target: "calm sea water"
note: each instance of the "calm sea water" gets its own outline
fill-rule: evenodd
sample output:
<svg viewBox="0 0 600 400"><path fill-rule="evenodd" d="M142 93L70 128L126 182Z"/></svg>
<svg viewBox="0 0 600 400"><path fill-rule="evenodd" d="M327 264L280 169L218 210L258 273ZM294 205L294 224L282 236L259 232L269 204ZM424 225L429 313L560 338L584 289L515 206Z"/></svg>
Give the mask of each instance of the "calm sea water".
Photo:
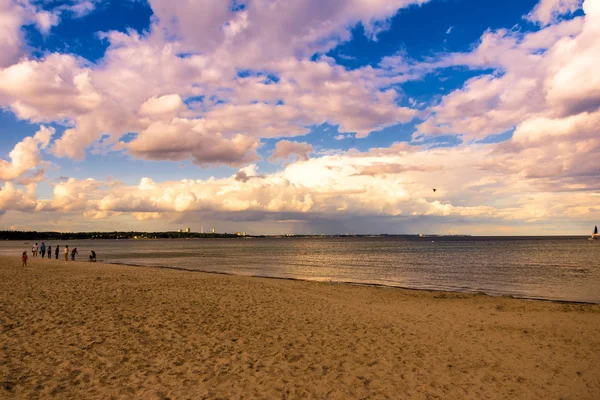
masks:
<svg viewBox="0 0 600 400"><path fill-rule="evenodd" d="M482 292L492 295L511 295L517 297L600 303L600 243L591 243L584 238L444 238L282 238L138 240L87 240L58 243L78 248L80 261L87 259L90 250L95 250L100 261L111 262L256 276L373 284L419 289L430 289L463 292ZM0 243L0 255L19 255L25 249L30 253L32 243L6 241ZM49 242L54 247L57 243Z"/></svg>

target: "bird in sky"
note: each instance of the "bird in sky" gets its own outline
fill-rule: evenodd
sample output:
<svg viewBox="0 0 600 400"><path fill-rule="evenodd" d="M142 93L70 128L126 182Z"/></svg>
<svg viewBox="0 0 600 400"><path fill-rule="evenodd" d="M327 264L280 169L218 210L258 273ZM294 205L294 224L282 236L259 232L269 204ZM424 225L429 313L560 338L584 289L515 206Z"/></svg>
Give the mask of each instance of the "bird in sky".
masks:
<svg viewBox="0 0 600 400"><path fill-rule="evenodd" d="M434 194L437 190L436 188L433 188L433 189Z"/></svg>

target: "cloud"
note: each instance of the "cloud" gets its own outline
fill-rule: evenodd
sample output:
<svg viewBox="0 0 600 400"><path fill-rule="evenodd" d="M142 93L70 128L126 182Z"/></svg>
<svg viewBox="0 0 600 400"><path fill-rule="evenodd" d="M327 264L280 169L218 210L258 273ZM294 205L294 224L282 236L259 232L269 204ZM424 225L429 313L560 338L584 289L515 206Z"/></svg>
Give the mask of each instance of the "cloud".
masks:
<svg viewBox="0 0 600 400"><path fill-rule="evenodd" d="M16 62L23 53L23 33L21 29L23 25L34 25L43 33L48 33L51 27L58 23L58 17L51 13L38 9L33 3L28 0L0 0L0 68L8 66Z"/></svg>
<svg viewBox="0 0 600 400"><path fill-rule="evenodd" d="M259 176L255 165L242 168L231 177L156 182L150 178L142 178L138 185L125 185L120 182L70 179L55 183L52 199L39 200L29 197L28 206L54 219L51 215L80 216L97 221L117 221L126 213L138 221L209 220L230 219L256 221L255 228L277 221L300 224L308 229L321 221L333 221L342 219L348 223L366 218L403 218L406 223L415 224L422 218L435 218L439 221L452 221L453 225L474 224L505 226L518 222L522 224L516 232L531 232L529 225L550 219L586 222L598 213L595 209L597 201L589 190L600 190L598 172L591 163L581 163L578 172L571 167L576 164L570 155L563 159L559 151L573 150L559 146L551 158L545 143L538 151L534 146L506 151L506 143L431 149L423 148L409 148L399 145L363 152L353 151L310 158L304 162L288 164L283 170ZM9 214L19 210L15 201L6 201L3 210ZM552 171L553 162L560 165L565 173ZM596 142L591 159L598 156L600 145ZM578 130L582 128L575 123L567 129ZM12 188L6 198L15 198Z"/></svg>
<svg viewBox="0 0 600 400"><path fill-rule="evenodd" d="M73 17L79 18L87 15L94 11L98 2L102 0L71 0L70 4L65 4L56 8L62 12L70 12Z"/></svg>
<svg viewBox="0 0 600 400"><path fill-rule="evenodd" d="M299 15L300 5L292 1L278 7L278 18L273 18L273 9L260 2L249 3L241 12L222 2L212 2L201 11L187 3L173 5L157 0L150 3L158 18L147 34L112 32L103 35L111 43L101 64L91 65L72 56L53 54L42 60L25 60L0 71L0 101L21 118L36 122L64 122L69 127L56 142L52 154L82 160L88 147L103 145L106 149L127 150L134 156L149 159L181 160L189 157L198 165L220 164L237 165L255 160L253 152L261 138L305 135L311 126L326 123L338 125L340 133L356 133L357 139L392 125L408 122L418 115L416 110L397 106L398 92L388 87L396 79L369 66L350 72L326 57L313 61L302 58L303 51L317 47L330 48L322 39L345 40L349 27L359 21L373 27L393 15L398 9L421 1L368 2L344 1L334 8L303 4ZM504 31L486 32L475 52L450 55L429 66L415 66L415 70L433 70L454 65L467 65L472 68L495 68L503 73L472 78L464 88L445 97L418 130L420 135L461 134L468 138L479 138L513 129L520 122L543 111L549 102L564 105L570 101L577 110L593 111L598 96L593 92L581 100L567 83L570 76L596 79L585 74L595 62L592 31L587 42L581 39L575 49L561 44L560 39L581 29L581 18L526 35ZM541 48L552 54L561 45L564 53L581 53L581 62L556 72L546 81L540 77L552 70L545 55L538 55ZM264 19L274 20L269 29L282 29L281 35L272 36L288 49L299 46L294 54L281 51L269 54L277 45L256 47L250 44L263 40L265 32L256 29ZM174 123L173 131L180 131L183 120L190 121L198 135L186 134L169 143L156 137L157 126L168 131L166 124ZM119 139L130 131L139 134L131 144L119 143ZM94 4L87 2L73 2L70 7L91 9ZM241 66L255 72L245 77L236 75ZM200 98L190 110L184 103L185 98ZM262 71L269 71L278 78L274 81L266 81ZM302 39L290 47L290 37ZM528 69L522 68L520 60L528 60ZM197 20L210 19L199 28ZM260 66L252 59L260 55ZM251 50L248 60L242 53ZM310 20L300 23L310 13ZM592 92L597 85L587 85Z"/></svg>
<svg viewBox="0 0 600 400"><path fill-rule="evenodd" d="M332 59L325 58L319 62L301 61L290 59L276 65L282 79L280 87L284 89L286 105L294 105L324 122L328 122L333 125L339 125L339 132L344 133L356 132L356 138L363 138L367 136L370 132L380 130L388 126L410 121L417 115L417 111L409 108L397 106L396 101L399 95L394 89L384 89L391 83L379 77L374 69L367 67L352 71L347 71L342 67L334 64Z"/></svg>
<svg viewBox="0 0 600 400"><path fill-rule="evenodd" d="M173 119L170 123L156 122L151 125L128 144L123 144L132 155L145 159L180 161L191 157L193 163L201 166L224 164L234 166L239 166L257 160L256 150L259 145L258 141L251 137L238 134L226 137L219 133L208 131L204 120Z"/></svg>
<svg viewBox="0 0 600 400"><path fill-rule="evenodd" d="M19 118L37 122L63 121L87 114L99 106L102 101L102 97L96 90L91 81L91 71L81 66L82 61L73 56L67 55L52 54L42 61L32 60L25 60L0 71L0 101L8 106Z"/></svg>
<svg viewBox="0 0 600 400"><path fill-rule="evenodd" d="M544 26L554 23L556 23L561 16L572 13L580 8L583 0L541 0L532 11L525 17L529 20Z"/></svg>
<svg viewBox="0 0 600 400"><path fill-rule="evenodd" d="M139 221L159 220L164 218L166 216L162 213L132 213L133 216Z"/></svg>
<svg viewBox="0 0 600 400"><path fill-rule="evenodd" d="M247 166L240 169L233 177L236 181L242 182L246 182L251 179L254 178L259 178L261 177L257 175L257 166L254 164L252 164Z"/></svg>
<svg viewBox="0 0 600 400"><path fill-rule="evenodd" d="M294 142L286 140L283 140L276 143L276 146L271 157L270 156L269 161L276 161L281 160L286 161L292 161L292 159L307 161L309 158L309 153L313 152L313 148L310 144L303 142Z"/></svg>
<svg viewBox="0 0 600 400"><path fill-rule="evenodd" d="M600 14L597 10L598 1L588 0L583 5L585 16L551 25L539 31L526 34L503 31L487 32L483 35L478 47L469 53L448 55L436 64L444 67L460 64L475 68L495 68L495 73L481 75L467 81L463 87L445 96L439 104L431 108L432 115L419 126L416 135L462 134L466 140L481 139L493 134L513 130L512 138L496 146L485 159L476 164L478 168L520 178L539 191L552 192L592 192L599 190L600 170L597 165L600 149L596 128L600 123L600 83L595 72L600 52ZM560 207L536 203L532 208L541 207L537 214L554 215L552 210ZM541 220L545 216L533 215L530 220Z"/></svg>
<svg viewBox="0 0 600 400"><path fill-rule="evenodd" d="M42 168L37 170L30 176L24 176L17 179L16 182L19 184L26 186L36 185L37 184L43 180L45 176L46 170Z"/></svg>
<svg viewBox="0 0 600 400"><path fill-rule="evenodd" d="M4 186L0 188L0 216L4 215L8 209L9 210L27 212L33 212L36 208L37 205L35 199L28 195L21 189L16 188L12 182L5 182Z"/></svg>
<svg viewBox="0 0 600 400"><path fill-rule="evenodd" d="M93 205L100 198L97 191L106 190L119 187L117 183L103 182L90 178L83 180L77 180L72 177L65 181L63 180L53 185L53 196L51 200L39 200L37 206L37 211L57 211L62 213L77 212L81 214L89 212L103 211Z"/></svg>
<svg viewBox="0 0 600 400"><path fill-rule="evenodd" d="M40 151L48 146L51 138L55 132L54 128L42 126L38 132L32 137L27 137L17 144L9 154L10 161L0 160L0 181L10 181L18 178L27 172L38 167L42 161L41 160Z"/></svg>
<svg viewBox="0 0 600 400"><path fill-rule="evenodd" d="M164 0L150 0L149 2L161 26L191 51L198 53L215 53L228 58L236 57L232 61L247 67L262 66L266 62L283 58L307 58L318 52L325 52L340 42L350 39L350 28L362 21L367 35L374 38L386 20L396 14L399 9L412 5L423 4L427 0L342 0L334 2L324 2L317 0L291 0L284 2L256 1L244 3L243 10L232 8L229 2L217 0L205 0L201 7L192 2L172 2Z"/></svg>
<svg viewBox="0 0 600 400"><path fill-rule="evenodd" d="M600 156L600 140L597 135L597 128L600 123L600 110L593 113L583 113L565 118L538 118L529 120L519 125L510 141L501 144L488 162L488 166L493 163L495 169L516 174L527 179L535 179L534 184L545 190L576 191L595 191L600 190L600 170L597 161Z"/></svg>
<svg viewBox="0 0 600 400"><path fill-rule="evenodd" d="M43 35L47 35L53 27L59 25L63 12L70 12L72 17L79 18L89 13L95 8L96 0L72 0L66 4L57 5L47 1L43 2L32 0L0 0L0 68L6 67L15 63L21 57L25 54L24 50L25 46L22 27L27 26L35 26Z"/></svg>
<svg viewBox="0 0 600 400"><path fill-rule="evenodd" d="M441 166L437 167L413 166L409 166L401 164L374 163L374 164L361 168L356 174L358 176L364 175L365 176L373 176L392 174L399 174L410 171L434 171L443 169Z"/></svg>
<svg viewBox="0 0 600 400"><path fill-rule="evenodd" d="M588 0L582 5L586 14L583 30L579 35L573 38L565 38L559 41L550 51L548 57L548 73L545 79L545 88L547 92L547 101L550 106L557 110L557 114L566 116L584 112L592 112L600 107L600 78L597 72L597 67L600 62L600 7L598 1Z"/></svg>
<svg viewBox="0 0 600 400"><path fill-rule="evenodd" d="M166 95L159 97L152 97L145 102L140 106L140 113L143 115L151 115L172 114L176 114L179 109L185 107L183 102L180 96L176 94L171 95Z"/></svg>
<svg viewBox="0 0 600 400"><path fill-rule="evenodd" d="M254 150L262 138L301 136L307 134L312 126L327 123L339 125L339 132L356 132L356 137L366 137L370 132L413 120L418 111L396 105L399 94L370 67L348 71L326 56L314 61L282 56L265 60L260 69L254 70L247 76L238 75L240 61L224 43L210 54L185 53L187 43L175 41L165 35L162 27L155 24L147 34L140 35L136 32L109 32L101 35L111 43L101 63L95 65L70 55L50 54L41 60L25 59L0 71L0 106L8 107L21 119L37 122L53 122L65 125L67 129L55 142L51 154L83 161L87 150L93 147L95 151L128 151L132 156L156 160L181 160L188 156L198 165L237 165L255 160ZM174 122L173 130L181 129L181 120L193 121L194 131L201 135L186 134L176 139L176 144L168 144L156 137L155 128ZM130 133L137 133L137 141L127 144L120 139ZM265 78L267 73L277 77L273 81ZM179 149L164 150L175 146Z"/></svg>
<svg viewBox="0 0 600 400"><path fill-rule="evenodd" d="M524 34L502 30L484 33L478 46L471 53L459 53L447 55L437 62L416 68L430 69L445 68L460 65L465 65L473 69L495 69L492 74L486 73L467 80L463 87L443 97L440 103L429 110L432 114L426 121L418 126L418 134L437 135L460 134L469 139L482 138L510 130L526 119L542 113L559 113L558 109L550 104L552 100L548 92L548 79L554 71L572 63L577 63L577 59L557 58L553 54L572 35L578 38L582 37L584 30L591 24L586 20L579 18L532 33Z"/></svg>
<svg viewBox="0 0 600 400"><path fill-rule="evenodd" d="M467 139L479 139L511 130L530 120L545 118L567 117L581 113L592 113L600 107L600 81L595 71L600 55L599 14L596 10L598 1L588 0L583 5L585 16L551 25L539 31L525 34L506 30L488 31L482 37L479 44L472 52L450 54L431 64L418 67L425 70L463 65L473 69L495 69L492 74L486 73L469 79L462 88L443 97L440 103L429 110L431 114L418 128L416 135L441 135L458 134Z"/></svg>
<svg viewBox="0 0 600 400"><path fill-rule="evenodd" d="M342 212L358 215L454 215L468 217L493 213L493 207L455 205L431 198L431 179L442 179L450 185L451 179L436 177L427 172L434 169L439 170L438 162L447 162L464 158L464 152L469 152L470 156L480 158L485 152L473 153L465 148L461 151L439 151L410 155L371 156L364 154L327 156L289 165L281 172L262 176L258 179L251 179L257 175L255 167L243 169L228 179L188 180L158 183L148 178L143 178L138 186L111 185L93 180L79 181L73 179L56 185L53 200L39 207L44 210L119 213L123 212L134 213L211 212L252 212L262 214L264 219L268 215L280 213L306 213L332 215ZM384 174L363 175L365 168L387 164L398 164L402 159L407 168L395 171L395 176ZM468 163L464 160L459 168L466 168Z"/></svg>

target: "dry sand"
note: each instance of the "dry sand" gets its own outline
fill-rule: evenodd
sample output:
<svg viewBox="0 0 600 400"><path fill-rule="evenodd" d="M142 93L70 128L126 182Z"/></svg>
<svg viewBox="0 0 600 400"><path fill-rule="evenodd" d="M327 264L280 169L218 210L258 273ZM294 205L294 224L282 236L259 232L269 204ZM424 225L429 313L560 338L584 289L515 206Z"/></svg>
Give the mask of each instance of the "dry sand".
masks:
<svg viewBox="0 0 600 400"><path fill-rule="evenodd" d="M19 258L0 258L0 398L81 398L85 399L130 398L255 398L378 399L391 398L504 399L509 398L600 399L600 305L580 305L372 287L266 279L78 262L32 259L26 269L21 268Z"/></svg>

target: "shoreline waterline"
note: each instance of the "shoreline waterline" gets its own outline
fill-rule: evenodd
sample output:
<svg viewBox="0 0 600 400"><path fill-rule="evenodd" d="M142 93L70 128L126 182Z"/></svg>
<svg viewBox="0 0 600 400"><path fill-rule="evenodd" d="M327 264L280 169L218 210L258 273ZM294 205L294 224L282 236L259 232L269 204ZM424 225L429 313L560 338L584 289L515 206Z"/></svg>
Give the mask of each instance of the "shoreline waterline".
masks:
<svg viewBox="0 0 600 400"><path fill-rule="evenodd" d="M416 291L432 293L449 294L460 294L474 296L486 296L494 298L502 298L522 300L548 302L562 304L599 305L600 302L572 301L568 300L552 299L537 297L525 297L513 295L487 293L483 291L455 290L426 288L382 284L376 283L346 281L328 280L316 280L305 278L286 277L255 275L245 275L227 272L204 270L162 265L163 266L118 262L110 262L98 261L99 264L127 266L131 267L164 269L187 272L208 274L232 276L240 276L254 278L282 280L315 283L334 284L396 289L410 291Z"/></svg>

